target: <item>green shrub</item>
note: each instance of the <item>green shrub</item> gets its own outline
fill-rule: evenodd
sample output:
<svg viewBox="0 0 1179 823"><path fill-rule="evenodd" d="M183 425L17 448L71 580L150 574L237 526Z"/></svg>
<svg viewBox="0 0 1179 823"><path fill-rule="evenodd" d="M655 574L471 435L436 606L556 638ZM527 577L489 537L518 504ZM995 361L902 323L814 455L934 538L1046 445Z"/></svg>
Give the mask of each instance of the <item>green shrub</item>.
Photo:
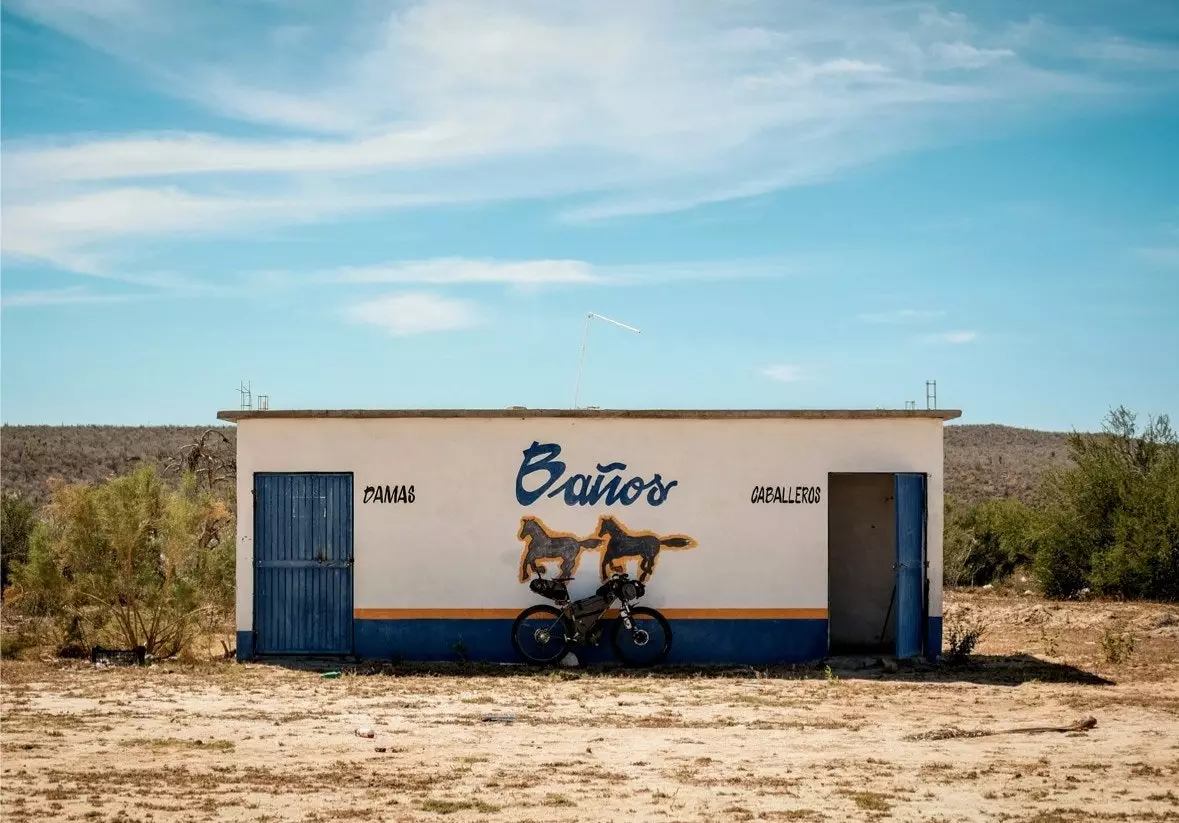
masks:
<svg viewBox="0 0 1179 823"><path fill-rule="evenodd" d="M0 590L8 587L12 565L26 562L30 537L36 522L36 511L34 505L24 497L6 491L0 500Z"/></svg>
<svg viewBox="0 0 1179 823"><path fill-rule="evenodd" d="M178 490L167 487L149 466L100 484L53 484L43 519L32 532L27 562L13 566L13 607L26 618L40 621L43 640L64 649L99 645L127 648L143 645L154 657L170 657L183 651L199 633L216 628L232 610L234 586L234 540L221 538L233 534L233 518L227 506L208 492L199 490L192 475L184 477Z"/></svg>
<svg viewBox="0 0 1179 823"><path fill-rule="evenodd" d="M1139 434L1135 415L1122 407L1109 414L1101 436L1070 436L1070 448L1076 468L1050 475L1046 483L1043 525L1038 537L1035 568L1046 595L1071 596L1087 587L1097 594L1130 598L1179 599L1179 440L1165 415L1149 421Z"/></svg>
<svg viewBox="0 0 1179 823"><path fill-rule="evenodd" d="M1041 525L1039 512L1017 499L987 500L970 508L963 509L956 504L947 504L945 536L943 540L944 580L951 585L980 585L1000 582L1019 568L1029 566L1034 562Z"/></svg>

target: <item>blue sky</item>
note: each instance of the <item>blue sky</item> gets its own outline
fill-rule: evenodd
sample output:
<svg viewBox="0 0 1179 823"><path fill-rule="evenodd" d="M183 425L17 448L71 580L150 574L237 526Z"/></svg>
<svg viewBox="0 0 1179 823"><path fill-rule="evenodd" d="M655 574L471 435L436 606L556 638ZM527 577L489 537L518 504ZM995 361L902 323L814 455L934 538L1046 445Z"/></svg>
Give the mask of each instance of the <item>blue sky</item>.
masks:
<svg viewBox="0 0 1179 823"><path fill-rule="evenodd" d="M940 406L964 409L964 420L1060 429L1096 427L1112 405L1179 414L1179 5L1153 2L1065 3L670 2L292 2L188 3L139 0L6 0L3 13L3 251L0 410L6 423L204 423L237 403L236 386L246 379L276 407L570 407L587 311L641 328L637 335L595 320L586 356L580 403L609 407L746 408L901 407L937 379Z"/></svg>

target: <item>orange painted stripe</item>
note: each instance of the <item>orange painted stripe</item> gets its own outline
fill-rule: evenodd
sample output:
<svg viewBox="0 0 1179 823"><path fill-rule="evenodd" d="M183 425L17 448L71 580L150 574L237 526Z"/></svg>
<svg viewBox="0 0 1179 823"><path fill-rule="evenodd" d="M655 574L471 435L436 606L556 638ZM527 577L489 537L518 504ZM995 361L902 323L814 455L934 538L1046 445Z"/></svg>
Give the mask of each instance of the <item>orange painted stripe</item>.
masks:
<svg viewBox="0 0 1179 823"><path fill-rule="evenodd" d="M353 618L363 620L448 619L514 619L523 609L516 608L453 609L446 608L355 608ZM659 610L670 619L826 619L828 614L827 608L670 608ZM610 609L605 616L612 617L617 615L617 609Z"/></svg>
<svg viewBox="0 0 1179 823"><path fill-rule="evenodd" d="M353 610L355 619L386 620L417 619L513 619L523 610L518 608L454 609L442 608L357 608Z"/></svg>
<svg viewBox="0 0 1179 823"><path fill-rule="evenodd" d="M660 609L668 618L687 619L828 619L828 610L824 608L675 608Z"/></svg>

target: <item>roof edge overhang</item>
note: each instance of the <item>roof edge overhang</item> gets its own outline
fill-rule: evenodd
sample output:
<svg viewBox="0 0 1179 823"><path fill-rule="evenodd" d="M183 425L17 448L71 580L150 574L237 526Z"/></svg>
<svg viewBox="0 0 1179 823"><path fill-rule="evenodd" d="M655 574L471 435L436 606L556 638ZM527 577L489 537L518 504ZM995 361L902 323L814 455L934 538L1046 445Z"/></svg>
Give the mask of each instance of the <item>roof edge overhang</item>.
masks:
<svg viewBox="0 0 1179 823"><path fill-rule="evenodd" d="M928 419L946 421L959 418L963 412L953 409L930 409L908 410L886 409L710 409L688 410L666 409L541 409L512 407L503 409L326 409L320 410L300 409L224 410L217 413L217 419L233 422L263 419L436 419L459 418L514 419L539 418L616 419L785 419L818 420Z"/></svg>

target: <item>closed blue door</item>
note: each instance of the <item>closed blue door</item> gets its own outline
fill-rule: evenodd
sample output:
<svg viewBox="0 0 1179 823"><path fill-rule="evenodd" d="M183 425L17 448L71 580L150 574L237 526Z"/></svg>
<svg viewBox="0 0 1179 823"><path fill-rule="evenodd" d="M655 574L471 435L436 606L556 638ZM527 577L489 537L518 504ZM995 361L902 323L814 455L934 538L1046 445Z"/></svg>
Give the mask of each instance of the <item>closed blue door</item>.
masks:
<svg viewBox="0 0 1179 823"><path fill-rule="evenodd" d="M254 581L255 651L260 654L343 654L352 652L353 588L353 559L352 474L307 473L301 474L260 473L255 475Z"/></svg>
<svg viewBox="0 0 1179 823"><path fill-rule="evenodd" d="M896 656L900 658L915 657L921 653L925 610L926 483L924 474L902 473L895 476L896 577L897 609L895 628Z"/></svg>

